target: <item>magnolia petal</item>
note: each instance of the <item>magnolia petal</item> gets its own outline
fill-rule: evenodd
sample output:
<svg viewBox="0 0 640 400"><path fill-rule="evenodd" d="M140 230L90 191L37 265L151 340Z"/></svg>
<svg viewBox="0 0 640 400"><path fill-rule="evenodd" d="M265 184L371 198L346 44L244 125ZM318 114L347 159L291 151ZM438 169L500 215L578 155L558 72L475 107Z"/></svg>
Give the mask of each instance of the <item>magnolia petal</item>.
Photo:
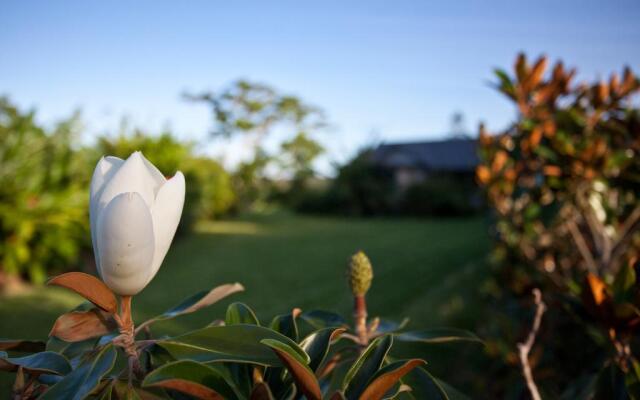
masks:
<svg viewBox="0 0 640 400"><path fill-rule="evenodd" d="M153 221L153 225L155 240L155 251L151 271L148 280L149 281L154 277L161 265L171 244L180 220L184 203L185 193L185 177L179 170L175 176L168 180L158 193L153 207L151 211Z"/></svg>
<svg viewBox="0 0 640 400"><path fill-rule="evenodd" d="M96 166L91 180L90 191L90 225L92 241L96 263L96 266L99 273L99 253L96 240L96 229L98 216L97 209L97 200L100 196L106 185L124 163L124 160L117 157L108 156L106 157L102 157Z"/></svg>
<svg viewBox="0 0 640 400"><path fill-rule="evenodd" d="M153 260L154 252L154 238L152 217L150 211L141 195L134 192L120 193L112 199L100 214L97 226L97 241L100 245L100 268L103 281L116 293L120 295L134 295L141 291L146 285Z"/></svg>
<svg viewBox="0 0 640 400"><path fill-rule="evenodd" d="M135 192L140 195L149 208L153 205L154 199L154 188L155 182L148 169L145 165L144 158L140 152L134 152L129 157L105 186L103 191L97 201L96 210L99 219L101 211L113 198L122 193L131 192Z"/></svg>
<svg viewBox="0 0 640 400"><path fill-rule="evenodd" d="M141 154L144 163L150 175L154 182L153 190L154 192L154 196L157 196L159 189L165 184L167 180L157 167L156 167Z"/></svg>

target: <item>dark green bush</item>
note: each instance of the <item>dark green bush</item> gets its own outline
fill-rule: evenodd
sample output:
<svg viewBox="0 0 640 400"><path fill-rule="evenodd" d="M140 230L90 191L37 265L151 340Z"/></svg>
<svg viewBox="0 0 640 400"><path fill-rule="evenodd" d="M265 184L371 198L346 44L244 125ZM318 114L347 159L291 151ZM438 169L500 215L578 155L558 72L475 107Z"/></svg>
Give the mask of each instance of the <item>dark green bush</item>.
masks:
<svg viewBox="0 0 640 400"><path fill-rule="evenodd" d="M371 149L365 149L360 152L350 161L339 168L337 176L326 190L312 190L302 197L297 210L302 212L317 213L331 213L364 216L387 214L393 210L395 201L394 196L393 181L391 173L374 165L371 161Z"/></svg>
<svg viewBox="0 0 640 400"><path fill-rule="evenodd" d="M430 176L424 183L411 186L403 193L400 207L398 212L402 214L417 215L452 216L458 216L469 215L478 211L480 205L478 189L471 176L456 176L444 174Z"/></svg>

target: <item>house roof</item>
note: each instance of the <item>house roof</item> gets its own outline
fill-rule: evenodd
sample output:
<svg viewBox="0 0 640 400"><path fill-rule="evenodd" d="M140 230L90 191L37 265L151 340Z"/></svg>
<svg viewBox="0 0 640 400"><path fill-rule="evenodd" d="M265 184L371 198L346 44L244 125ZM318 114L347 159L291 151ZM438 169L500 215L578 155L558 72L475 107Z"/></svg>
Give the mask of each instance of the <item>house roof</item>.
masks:
<svg viewBox="0 0 640 400"><path fill-rule="evenodd" d="M381 144L373 151L372 158L374 163L387 168L397 168L408 167L453 172L464 172L471 171L478 165L477 144L477 139L459 138L446 139L448 140Z"/></svg>

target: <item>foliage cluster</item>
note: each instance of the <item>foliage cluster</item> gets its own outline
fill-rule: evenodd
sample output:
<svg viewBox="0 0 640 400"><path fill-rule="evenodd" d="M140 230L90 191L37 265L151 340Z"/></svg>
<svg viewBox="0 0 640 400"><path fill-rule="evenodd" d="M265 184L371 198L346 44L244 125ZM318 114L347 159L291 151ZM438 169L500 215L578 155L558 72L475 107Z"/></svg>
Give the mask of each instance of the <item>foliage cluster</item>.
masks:
<svg viewBox="0 0 640 400"><path fill-rule="evenodd" d="M373 318L367 321L364 297L372 279L371 265L363 253L357 253L350 268L366 259L367 272L359 277L358 290L353 292L356 302L353 327L341 316L332 312L319 310L303 311L299 309L274 317L267 325L245 304L237 302L228 306L225 316L200 329L171 337L154 337L151 328L154 323L199 311L216 302L243 289L239 284L224 285L196 294L169 310L136 326L126 324L131 320L131 299L120 298L120 307L116 297L103 283L90 275L72 272L56 277L49 283L75 291L88 300L72 311L59 317L52 328L49 341L0 340L0 370L16 373L13 397L21 399L52 399L65 398L84 399L159 398L184 399L186 395L201 399L392 399L447 399L453 394L464 399L455 389L429 374L422 359L397 359L391 351L394 342L447 343L461 341L480 342L474 334L462 330L444 328L415 331L404 331L406 321L399 323Z"/></svg>
<svg viewBox="0 0 640 400"><path fill-rule="evenodd" d="M35 112L22 112L6 99L0 99L0 271L9 274L26 274L33 282L44 282L49 271L74 266L82 249L89 244L87 240L88 224L86 216L88 201L86 191L91 175L86 156L74 146L77 136L78 120L75 116L49 130L42 128L35 120Z"/></svg>
<svg viewBox="0 0 640 400"><path fill-rule="evenodd" d="M634 107L633 96L640 87L639 81L627 67L621 77L614 73L607 82L573 84L574 70L567 70L560 61L547 73L547 58L541 57L531 66L523 54L516 59L513 77L499 69L497 89L515 103L519 112L517 121L504 133L494 136L481 132L481 155L484 162L477 168L477 179L484 188L495 219L495 246L492 257L495 263L495 279L485 287L502 311L486 329L503 338L491 344L494 354L511 364L516 364L515 342L523 337L522 329L530 325L531 315L522 311L521 299L530 295L532 287L540 287L550 309L542 321L541 336L532 361L541 391L552 397L567 396L574 399L579 393L600 398L614 398L613 392L638 397L640 382L638 355L640 311L640 290L636 276L640 243L640 110ZM518 378L507 369L500 369L504 386Z"/></svg>

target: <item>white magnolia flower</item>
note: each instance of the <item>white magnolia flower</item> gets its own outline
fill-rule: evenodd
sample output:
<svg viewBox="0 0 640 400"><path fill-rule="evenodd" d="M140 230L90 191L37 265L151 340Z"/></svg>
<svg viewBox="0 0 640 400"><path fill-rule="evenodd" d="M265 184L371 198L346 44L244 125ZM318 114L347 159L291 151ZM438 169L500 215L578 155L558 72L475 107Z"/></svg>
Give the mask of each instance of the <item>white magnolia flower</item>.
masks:
<svg viewBox="0 0 640 400"><path fill-rule="evenodd" d="M112 156L104 157L98 162L92 178L90 190L90 217L91 233L97 268L102 280L118 295L134 295L140 292L156 274L169 248L177 228L183 208L185 193L185 182L183 174L179 171L169 180L139 152L134 152L126 161Z"/></svg>

